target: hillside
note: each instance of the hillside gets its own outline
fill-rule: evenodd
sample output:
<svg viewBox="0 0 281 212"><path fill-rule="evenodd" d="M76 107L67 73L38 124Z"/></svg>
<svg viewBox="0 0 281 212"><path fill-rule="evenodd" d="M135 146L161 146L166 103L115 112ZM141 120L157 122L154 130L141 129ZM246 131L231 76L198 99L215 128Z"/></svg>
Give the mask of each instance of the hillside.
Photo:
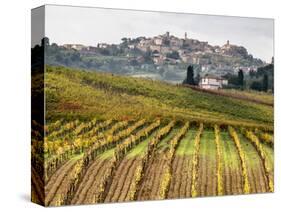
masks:
<svg viewBox="0 0 281 212"><path fill-rule="evenodd" d="M273 157L274 146L273 131L273 106L251 101L254 94L239 92L238 96L245 96L249 98L239 99L157 81L113 75L107 73L91 72L60 67L46 66L45 81L46 122L42 125L35 120L32 121L32 200L43 205L54 206L73 204L81 204L174 198L259 193L274 192ZM42 89L37 89L38 83L33 83L33 95L40 93ZM267 94L260 93L260 98L265 100ZM42 197L40 191L45 191L46 197Z"/></svg>
<svg viewBox="0 0 281 212"><path fill-rule="evenodd" d="M99 70L110 73L137 76L142 76L154 79L177 83L182 82L184 78L186 69L188 65L193 65L197 74L203 75L206 73L212 73L221 76L227 74L235 74L239 69L243 69L246 73L250 70L254 70L265 65L265 62L249 53L245 47L234 44L227 41L223 46L211 45L206 41L200 41L186 36L182 38L171 35L168 32L164 34L151 37L123 38L121 42L114 44L100 43L96 46L86 46L79 44L65 44L61 46L54 43L46 46L46 63L50 65L60 65L75 68L81 68L91 70Z"/></svg>
<svg viewBox="0 0 281 212"><path fill-rule="evenodd" d="M273 108L269 106L231 98L222 96L216 96L211 94L195 91L189 88L185 88L157 81L113 75L104 73L82 71L60 67L53 67L47 66L46 73L46 82L47 118L67 117L78 116L85 119L89 119L93 116L97 117L123 119L144 117L151 119L158 117L165 119L175 118L185 120L202 120L209 122L215 122L228 124L241 125L264 126L269 128L273 128Z"/></svg>

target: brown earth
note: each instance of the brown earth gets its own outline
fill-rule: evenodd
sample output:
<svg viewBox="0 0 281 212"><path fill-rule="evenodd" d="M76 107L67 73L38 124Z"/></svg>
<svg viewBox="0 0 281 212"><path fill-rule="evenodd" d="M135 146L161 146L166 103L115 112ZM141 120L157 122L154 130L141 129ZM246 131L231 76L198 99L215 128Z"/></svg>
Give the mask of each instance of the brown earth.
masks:
<svg viewBox="0 0 281 212"><path fill-rule="evenodd" d="M192 172L192 157L190 156L178 156L176 155L172 165L173 170L172 177L168 194L168 198L182 198L191 197L191 192Z"/></svg>
<svg viewBox="0 0 281 212"><path fill-rule="evenodd" d="M106 202L122 202L126 201L126 198L129 191L132 180L134 177L135 171L137 167L141 162L141 160L134 157L135 158L126 159L122 160L122 161L117 170L113 178L112 183L106 196L105 201Z"/></svg>
<svg viewBox="0 0 281 212"><path fill-rule="evenodd" d="M143 180L140 186L137 196L137 200L142 200L140 201L147 200L154 200L159 199L158 195L159 193L159 189L161 181L161 177L163 173L163 169L166 162L163 157L164 155L165 154L161 155L157 154L155 157L148 166L144 173Z"/></svg>
<svg viewBox="0 0 281 212"><path fill-rule="evenodd" d="M259 155L258 156L258 152L252 152L251 155L246 155L247 160L246 161L249 180L251 191L249 192L254 193L264 193L268 191L268 180L266 176L264 165ZM253 167L250 163L253 159L257 165ZM253 145L249 143L248 145Z"/></svg>
<svg viewBox="0 0 281 212"><path fill-rule="evenodd" d="M213 159L208 156L207 150L209 145L215 145L215 143L211 144L210 142L214 142L215 141L211 140L206 142L209 144L201 145L200 149L199 158L198 179L198 195L201 196L212 196L216 195L217 191L217 182L216 169L217 169L216 165L216 161L212 160Z"/></svg>
<svg viewBox="0 0 281 212"><path fill-rule="evenodd" d="M83 177L83 178L78 188L76 193L73 198L71 202L71 204L89 204L93 203L93 197L98 191L98 187L100 184L102 180L103 175L106 170L111 164L110 160L107 159L103 160L96 159L89 165L88 169Z"/></svg>
<svg viewBox="0 0 281 212"><path fill-rule="evenodd" d="M58 169L52 176L48 182L45 188L46 197L46 201L45 199L47 205L55 205L56 202L60 196L65 196L67 192L69 183L71 179L71 174L74 167L77 161L78 160L70 160L67 162Z"/></svg>

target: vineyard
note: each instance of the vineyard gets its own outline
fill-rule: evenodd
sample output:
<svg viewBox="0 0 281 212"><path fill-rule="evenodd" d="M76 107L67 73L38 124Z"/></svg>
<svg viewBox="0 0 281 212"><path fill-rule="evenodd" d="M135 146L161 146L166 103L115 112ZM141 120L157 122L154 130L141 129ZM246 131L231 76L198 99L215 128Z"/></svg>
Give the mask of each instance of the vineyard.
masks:
<svg viewBox="0 0 281 212"><path fill-rule="evenodd" d="M139 120L120 121L114 120L94 120L88 122L59 120L48 124L44 127L48 133L44 142L44 149L40 149L40 143L33 141L33 157L40 157L40 153L44 152L44 187L45 199L44 204L50 206L56 206L68 204L84 204L110 202L119 202L137 200L153 200L160 199L240 194L273 192L273 140L269 141L264 139L264 134L273 135L270 131L266 132L255 129L236 128L192 122L180 122L172 121L165 123L158 119L153 121ZM36 168L36 163L34 165L32 182L35 188L32 197L34 201L40 201L40 186L43 182L38 176L42 170Z"/></svg>
<svg viewBox="0 0 281 212"><path fill-rule="evenodd" d="M46 82L46 121L44 125L32 120L32 200L43 205L52 206L132 201L137 200L157 200L179 198L274 192L274 152L273 107L245 100L233 99L223 96L215 96L179 86L147 80L99 73L90 73L57 67L47 67Z"/></svg>

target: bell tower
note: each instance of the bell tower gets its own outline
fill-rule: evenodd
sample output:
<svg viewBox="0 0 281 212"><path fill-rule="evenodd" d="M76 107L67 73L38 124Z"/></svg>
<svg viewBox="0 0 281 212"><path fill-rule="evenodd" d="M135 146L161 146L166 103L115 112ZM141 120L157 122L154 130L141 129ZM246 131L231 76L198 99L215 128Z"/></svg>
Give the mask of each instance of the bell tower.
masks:
<svg viewBox="0 0 281 212"><path fill-rule="evenodd" d="M170 34L168 30L166 33L166 38L169 39Z"/></svg>

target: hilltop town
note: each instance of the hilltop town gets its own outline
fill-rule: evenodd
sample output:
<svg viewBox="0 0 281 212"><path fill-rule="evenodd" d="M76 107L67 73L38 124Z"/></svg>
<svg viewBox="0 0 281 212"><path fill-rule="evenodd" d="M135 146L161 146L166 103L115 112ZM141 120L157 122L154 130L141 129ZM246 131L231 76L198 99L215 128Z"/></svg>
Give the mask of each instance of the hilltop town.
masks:
<svg viewBox="0 0 281 212"><path fill-rule="evenodd" d="M186 32L181 39L167 32L163 34L151 37L122 38L120 44L99 43L95 46L87 46L80 44L68 44L58 45L54 43L50 44L47 37L48 47L46 53L46 63L52 65L61 65L71 67L102 71L117 74L123 74L131 76L142 77L158 80L164 80L173 83L178 83L182 82L186 75L186 70L189 65L193 66L195 76L203 76L206 74L212 74L219 77L227 75L236 75L240 68L244 73L257 72L258 68L267 65L262 59L255 58L249 53L245 47L236 45L227 40L225 44L221 46L215 45L211 45L206 41L201 41L194 39L188 37Z"/></svg>
<svg viewBox="0 0 281 212"><path fill-rule="evenodd" d="M74 49L85 52L92 52L93 54L104 53L109 55L122 56L128 57L129 62L136 65L138 64L142 64L149 61L149 59L157 66L162 66L166 64L174 65L182 63L199 65L202 71L218 71L224 74L227 72L238 71L238 69L242 69L246 71L255 70L260 66L264 64L262 60L254 58L251 54L248 53L245 47L232 44L231 45L229 40L222 46L212 46L207 42L189 38L187 37L187 33L185 33L183 38L179 38L170 34L168 31L164 34L149 38L144 37L130 38L122 38L122 42L119 44L114 44L100 43L95 47L78 44L66 44L62 46L69 49Z"/></svg>

